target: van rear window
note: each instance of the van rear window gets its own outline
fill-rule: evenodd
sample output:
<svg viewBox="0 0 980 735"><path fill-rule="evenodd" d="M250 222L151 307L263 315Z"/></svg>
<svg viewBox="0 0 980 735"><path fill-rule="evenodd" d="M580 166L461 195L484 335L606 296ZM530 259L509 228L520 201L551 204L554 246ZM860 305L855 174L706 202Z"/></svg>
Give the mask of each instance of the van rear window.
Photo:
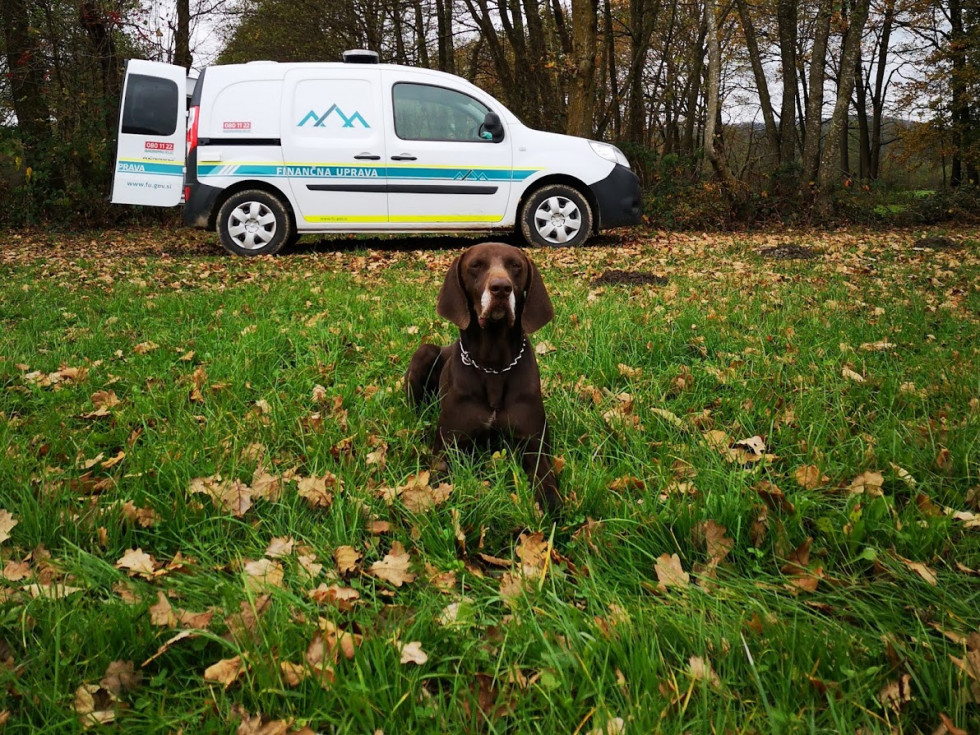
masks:
<svg viewBox="0 0 980 735"><path fill-rule="evenodd" d="M130 74L127 78L127 84L122 117L122 133L159 136L170 136L175 132L178 122L177 118L180 92L176 83L172 80L141 74Z"/></svg>

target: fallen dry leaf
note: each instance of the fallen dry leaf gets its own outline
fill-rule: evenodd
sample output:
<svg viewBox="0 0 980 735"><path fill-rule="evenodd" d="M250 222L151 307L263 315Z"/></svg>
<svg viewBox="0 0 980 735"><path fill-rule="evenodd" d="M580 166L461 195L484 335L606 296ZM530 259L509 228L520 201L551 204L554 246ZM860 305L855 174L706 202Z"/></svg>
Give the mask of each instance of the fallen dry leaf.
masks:
<svg viewBox="0 0 980 735"><path fill-rule="evenodd" d="M334 550L333 557L339 573L345 576L352 574L357 571L359 565L362 558L362 554L351 546L341 546Z"/></svg>
<svg viewBox="0 0 980 735"><path fill-rule="evenodd" d="M114 564L117 568L125 570L132 576L136 574L143 575L148 577L153 575L155 565L155 561L152 556L143 552L141 548L128 549L120 559Z"/></svg>
<svg viewBox="0 0 980 735"><path fill-rule="evenodd" d="M415 579L415 574L409 571L410 561L410 556L398 541L393 541L390 553L385 556L382 561L376 562L366 569L367 573L400 588L404 583L412 583Z"/></svg>
<svg viewBox="0 0 980 735"><path fill-rule="evenodd" d="M399 648L401 654L400 663L405 664L412 663L418 665L422 665L426 663L428 659L428 654L423 651L420 641L413 641L403 645L397 642L395 646Z"/></svg>
<svg viewBox="0 0 980 735"><path fill-rule="evenodd" d="M903 705L912 700L911 689L911 676L907 673L901 675L898 680L887 683L879 692L879 700L883 706L897 712L901 709Z"/></svg>
<svg viewBox="0 0 980 735"><path fill-rule="evenodd" d="M253 592L260 592L275 587L283 588L284 570L280 563L267 558L263 558L255 561L247 561L243 566L246 588Z"/></svg>
<svg viewBox="0 0 980 735"><path fill-rule="evenodd" d="M354 608L354 604L360 599L360 593L355 589L334 584L328 586L322 582L317 588L309 592L310 599L319 604L333 604L342 611L349 611Z"/></svg>
<svg viewBox="0 0 980 735"><path fill-rule="evenodd" d="M204 673L204 680L219 683L226 689L240 677L246 671L241 656L236 656L232 658L221 660L207 668Z"/></svg>
<svg viewBox="0 0 980 735"><path fill-rule="evenodd" d="M711 666L710 662L703 658L698 656L691 656L689 659L689 665L688 670L693 679L700 681L704 681L710 685L720 689L722 684L720 679Z"/></svg>
<svg viewBox="0 0 980 735"><path fill-rule="evenodd" d="M135 690L142 681L142 672L135 670L133 661L126 661L118 660L109 664L99 685L117 697Z"/></svg>
<svg viewBox="0 0 980 735"><path fill-rule="evenodd" d="M797 483L805 489L810 490L816 489L829 481L829 477L822 475L818 467L814 465L805 465L797 468L794 473L794 477Z"/></svg>
<svg viewBox="0 0 980 735"><path fill-rule="evenodd" d="M333 494L332 489L341 489L343 481L328 471L324 476L317 478L303 478L298 481L297 490L299 495L306 499L311 508L329 508L333 501Z"/></svg>
<svg viewBox="0 0 980 735"><path fill-rule="evenodd" d="M719 524L712 520L708 520L704 525L704 533L709 562L716 565L724 559L734 546L734 540L725 535L727 531L726 527Z"/></svg>
<svg viewBox="0 0 980 735"><path fill-rule="evenodd" d="M925 581L932 586L938 586L938 580L935 571L930 568L926 564L899 557L906 566L921 577Z"/></svg>
<svg viewBox="0 0 980 735"><path fill-rule="evenodd" d="M883 496L882 488L884 480L882 473L877 471L865 471L853 479L846 489L850 494L865 494L874 497Z"/></svg>
<svg viewBox="0 0 980 735"><path fill-rule="evenodd" d="M74 710L80 717L83 727L87 728L114 722L116 714L115 709L116 697L106 689L98 685L92 684L84 684L75 691Z"/></svg>
<svg viewBox="0 0 980 735"><path fill-rule="evenodd" d="M19 523L9 511L0 509L0 543L7 541L10 537L10 531Z"/></svg>
<svg viewBox="0 0 980 735"><path fill-rule="evenodd" d="M270 542L264 554L270 558L283 558L292 555L295 542L292 537L274 537Z"/></svg>
<svg viewBox="0 0 980 735"><path fill-rule="evenodd" d="M755 490L771 509L790 514L795 513L795 507L785 496L781 489L773 483L763 480L756 484L754 488Z"/></svg>
<svg viewBox="0 0 980 735"><path fill-rule="evenodd" d="M683 570L679 556L676 553L669 555L665 553L656 560L655 570L658 580L658 589L664 590L673 587L685 588L689 585L690 579L690 575Z"/></svg>
<svg viewBox="0 0 980 735"><path fill-rule="evenodd" d="M165 594L162 590L158 590L158 598L157 602L149 607L148 611L150 614L151 624L155 626L171 628L176 627L177 623L177 616L173 608Z"/></svg>
<svg viewBox="0 0 980 735"><path fill-rule="evenodd" d="M624 719L620 717L616 717L607 720L603 726L590 730L587 735L622 735L626 732Z"/></svg>

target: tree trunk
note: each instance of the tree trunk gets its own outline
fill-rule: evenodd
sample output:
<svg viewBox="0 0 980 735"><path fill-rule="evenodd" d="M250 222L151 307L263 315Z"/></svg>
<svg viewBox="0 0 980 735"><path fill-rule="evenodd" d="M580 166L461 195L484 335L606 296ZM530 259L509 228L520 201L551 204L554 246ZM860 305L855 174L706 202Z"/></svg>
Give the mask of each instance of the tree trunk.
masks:
<svg viewBox="0 0 980 735"><path fill-rule="evenodd" d="M870 131L867 110L867 88L864 78L860 52L855 71L856 113L858 128L858 150L859 154L858 171L858 179L865 180L870 178L871 158L871 148Z"/></svg>
<svg viewBox="0 0 980 735"><path fill-rule="evenodd" d="M819 197L822 205L828 204L832 185L839 180L848 167L842 165L842 153L846 153L848 147L842 144L841 135L845 130L852 89L855 76L853 72L859 56L861 38L869 13L870 0L856 0L851 12L843 46L835 105L828 128L827 143L821 156L818 179L819 185Z"/></svg>
<svg viewBox="0 0 980 735"><path fill-rule="evenodd" d="M805 191L815 184L819 165L820 147L823 124L824 87L826 76L826 59L833 4L833 0L820 0L816 16L814 41L810 69L805 119L805 133L801 177L801 191Z"/></svg>
<svg viewBox="0 0 980 735"><path fill-rule="evenodd" d="M429 51L427 43L425 18L426 14L422 7L420 0L414 0L414 26L416 41L416 52L418 64L426 68L430 67L430 62Z"/></svg>
<svg viewBox="0 0 980 735"><path fill-rule="evenodd" d="M950 98L949 104L951 117L953 142L950 183L955 188L967 182L969 178L965 175L963 161L967 139L967 132L970 126L969 95L966 77L967 60L966 56L963 9L960 0L949 0L950 42L949 52L951 57Z"/></svg>
<svg viewBox="0 0 980 735"><path fill-rule="evenodd" d="M573 56L575 70L568 101L566 131L570 135L591 137L595 110L595 57L596 49L598 0L572 0Z"/></svg>
<svg viewBox="0 0 980 735"><path fill-rule="evenodd" d="M795 107L797 88L796 54L798 13L796 0L778 0L777 11L777 18L782 76L782 96L780 120L780 164L788 164L794 160L796 148Z"/></svg>
<svg viewBox="0 0 980 735"><path fill-rule="evenodd" d="M629 0L630 18L630 53L631 63L627 82L630 92L627 113L625 137L631 142L642 144L645 138L646 102L644 94L643 71L648 53L656 15L659 11L659 2L652 3L648 0Z"/></svg>
<svg viewBox="0 0 980 735"><path fill-rule="evenodd" d="M112 26L115 21L104 15L95 0L82 0L79 7L80 23L93 45L101 73L104 99L103 104L104 122L107 138L112 139L115 134L118 117L118 108L122 77L121 61L117 50Z"/></svg>
<svg viewBox="0 0 980 735"><path fill-rule="evenodd" d="M455 56L452 28L453 18L452 19L453 0L436 0L438 63L438 69L451 73L456 73Z"/></svg>
<svg viewBox="0 0 980 735"><path fill-rule="evenodd" d="M721 49L717 25L717 0L708 0L705 5L706 36L708 55L706 102L706 118L704 138L704 146L705 154L730 204L734 207L738 198L738 185L723 155L715 144L721 128L718 124L720 116L720 85Z"/></svg>
<svg viewBox="0 0 980 735"><path fill-rule="evenodd" d="M691 70L687 80L686 95L687 108L684 133L681 145L681 151L692 156L695 151L695 130L698 120L697 107L701 94L701 85L704 68L705 53L710 53L710 32L706 21L708 14L706 9L700 29L698 41L690 50L692 55L691 64ZM704 47L708 44L709 48Z"/></svg>
<svg viewBox="0 0 980 735"><path fill-rule="evenodd" d="M176 15L177 21L174 38L175 49L174 56L174 64L183 67L189 71L192 64L192 57L190 47L190 0L176 0Z"/></svg>
<svg viewBox="0 0 980 735"><path fill-rule="evenodd" d="M735 0L749 56L755 82L760 101L760 106L764 121L768 162L765 168L772 169L778 161L780 148L779 133L775 119L765 71L763 65L755 29L749 11L746 0ZM822 1L829 5L829 0Z"/></svg>
<svg viewBox="0 0 980 735"><path fill-rule="evenodd" d="M891 32L894 20L895 0L886 0L876 69L875 85L872 94L872 111L870 151L871 155L870 166L870 179L877 180L880 176L880 172L884 102L886 87L885 77Z"/></svg>

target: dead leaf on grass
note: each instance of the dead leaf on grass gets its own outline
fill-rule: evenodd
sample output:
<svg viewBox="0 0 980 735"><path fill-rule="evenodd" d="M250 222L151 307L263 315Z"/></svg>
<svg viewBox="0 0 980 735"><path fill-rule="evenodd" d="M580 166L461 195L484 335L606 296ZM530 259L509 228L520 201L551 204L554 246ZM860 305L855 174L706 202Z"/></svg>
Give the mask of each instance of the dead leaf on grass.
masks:
<svg viewBox="0 0 980 735"><path fill-rule="evenodd" d="M264 554L270 558L283 558L292 555L295 543L295 540L291 537L274 537L270 542Z"/></svg>
<svg viewBox="0 0 980 735"><path fill-rule="evenodd" d="M115 706L117 699L110 691L96 684L84 684L75 691L74 711L78 714L85 729L113 722L116 716Z"/></svg>
<svg viewBox="0 0 980 735"><path fill-rule="evenodd" d="M135 690L142 681L142 672L135 671L133 661L126 661L118 660L109 664L99 685L117 697Z"/></svg>
<svg viewBox="0 0 980 735"><path fill-rule="evenodd" d="M141 548L128 549L120 559L116 562L115 566L120 569L126 570L130 576L136 575L140 575L152 578L156 563L152 556L143 552Z"/></svg>
<svg viewBox="0 0 980 735"><path fill-rule="evenodd" d="M420 641L413 641L403 645L399 642L394 643L401 653L400 664L409 664L424 665L428 660L428 654L422 649Z"/></svg>
<svg viewBox="0 0 980 735"><path fill-rule="evenodd" d="M921 577L925 581L932 586L938 586L938 579L935 571L923 563L910 560L903 557L899 557L904 564L911 570Z"/></svg>
<svg viewBox="0 0 980 735"><path fill-rule="evenodd" d="M774 484L764 480L756 484L754 489L772 510L777 510L789 514L795 513L795 507L786 497L780 488Z"/></svg>
<svg viewBox="0 0 980 735"><path fill-rule="evenodd" d="M366 570L368 574L399 587L406 583L412 583L417 576L409 571L411 560L409 554L398 541L393 541L391 551L380 561L373 564Z"/></svg>
<svg viewBox="0 0 980 735"><path fill-rule="evenodd" d="M327 472L324 476L317 478L299 478L297 489L299 495L306 499L311 508L321 508L326 509L330 507L334 498L332 490L342 490L343 481L331 473Z"/></svg>
<svg viewBox="0 0 980 735"><path fill-rule="evenodd" d="M904 705L912 700L911 687L911 676L906 673L900 676L898 680L887 683L879 692L879 700L883 707L890 709L896 712L900 711Z"/></svg>
<svg viewBox="0 0 980 735"><path fill-rule="evenodd" d="M683 570L679 556L676 553L669 555L665 553L656 560L655 570L658 580L658 589L665 590L671 587L685 588L689 585L690 579L690 575Z"/></svg>
<svg viewBox="0 0 980 735"><path fill-rule="evenodd" d="M236 656L231 658L221 660L207 668L204 673L204 680L221 684L226 690L243 675L246 669L241 656Z"/></svg>
<svg viewBox="0 0 980 735"><path fill-rule="evenodd" d="M338 571L341 575L346 576L356 572L363 557L361 553L352 547L344 545L335 549L333 556Z"/></svg>
<svg viewBox="0 0 980 735"><path fill-rule="evenodd" d="M616 717L607 720L603 726L590 730L588 735L622 735L626 732L624 719L620 717Z"/></svg>
<svg viewBox="0 0 980 735"><path fill-rule="evenodd" d="M19 523L9 511L0 509L0 543L7 541L10 537L10 531Z"/></svg>
<svg viewBox="0 0 980 735"><path fill-rule="evenodd" d="M884 480L882 473L877 471L865 471L854 478L848 486L847 491L852 494L864 494L870 497L879 497L883 495L882 488Z"/></svg>
<svg viewBox="0 0 980 735"><path fill-rule="evenodd" d="M722 684L720 679L713 669L709 661L699 656L690 656L688 670L693 679L697 681L703 681L712 686L717 688L721 688Z"/></svg>
<svg viewBox="0 0 980 735"><path fill-rule="evenodd" d="M280 563L267 558L263 558L255 561L247 561L243 566L246 588L253 592L261 592L273 588L283 588L284 570Z"/></svg>
<svg viewBox="0 0 980 735"><path fill-rule="evenodd" d="M829 482L830 478L824 475L820 472L819 468L814 465L805 465L797 468L794 472L794 477L797 483L806 490L813 490Z"/></svg>
<svg viewBox="0 0 980 735"><path fill-rule="evenodd" d="M360 593L355 589L334 584L329 586L322 582L317 588L309 592L310 599L319 604L333 604L344 613L353 609L355 604L360 598Z"/></svg>

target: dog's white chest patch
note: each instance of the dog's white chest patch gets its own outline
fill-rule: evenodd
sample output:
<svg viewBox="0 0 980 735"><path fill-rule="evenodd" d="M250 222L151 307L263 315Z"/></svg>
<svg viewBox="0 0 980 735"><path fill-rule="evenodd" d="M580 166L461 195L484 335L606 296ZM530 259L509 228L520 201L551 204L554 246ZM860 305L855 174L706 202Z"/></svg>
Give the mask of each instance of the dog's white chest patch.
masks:
<svg viewBox="0 0 980 735"><path fill-rule="evenodd" d="M496 409L493 409L490 414L485 423L485 428L492 428L496 425L497 421L497 413Z"/></svg>

